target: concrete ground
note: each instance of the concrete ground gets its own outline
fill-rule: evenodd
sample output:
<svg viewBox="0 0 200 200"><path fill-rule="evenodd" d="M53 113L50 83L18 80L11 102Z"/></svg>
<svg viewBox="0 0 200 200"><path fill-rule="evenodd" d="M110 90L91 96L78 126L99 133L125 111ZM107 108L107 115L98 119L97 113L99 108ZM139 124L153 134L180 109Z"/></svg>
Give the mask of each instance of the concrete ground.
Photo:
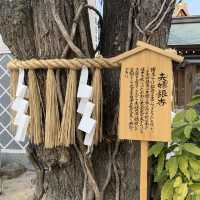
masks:
<svg viewBox="0 0 200 200"><path fill-rule="evenodd" d="M34 191L34 186L32 183L35 177L35 173L32 171L28 171L26 172L20 176L14 179L6 180L3 183L3 193L4 194L0 195L0 200L32 200L33 195Z"/></svg>

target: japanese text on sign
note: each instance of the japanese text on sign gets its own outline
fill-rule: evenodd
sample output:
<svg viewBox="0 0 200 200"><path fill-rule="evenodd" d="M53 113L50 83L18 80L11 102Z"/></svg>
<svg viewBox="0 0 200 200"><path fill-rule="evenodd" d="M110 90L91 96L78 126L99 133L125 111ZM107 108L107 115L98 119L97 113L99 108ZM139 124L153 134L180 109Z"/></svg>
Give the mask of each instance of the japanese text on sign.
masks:
<svg viewBox="0 0 200 200"><path fill-rule="evenodd" d="M171 66L165 67L154 65L143 65L139 64L132 66L126 66L122 69L121 78L120 110L119 133L120 139L146 140L147 141L169 141L171 137L171 129L170 125L171 121L170 117L171 109L171 97L172 93L171 88L171 79L172 75Z"/></svg>
<svg viewBox="0 0 200 200"><path fill-rule="evenodd" d="M130 79L129 87L130 91L129 100L129 129L131 130L140 131L142 134L146 130L151 129L149 130L154 131L154 107L156 103L161 107L165 105L167 100L168 95L166 90L168 86L167 75L164 73L160 73L158 78L156 75L156 68L154 67L147 68L141 67L134 68L126 68L125 70L126 72L125 77ZM158 84L156 86L156 79L158 80Z"/></svg>

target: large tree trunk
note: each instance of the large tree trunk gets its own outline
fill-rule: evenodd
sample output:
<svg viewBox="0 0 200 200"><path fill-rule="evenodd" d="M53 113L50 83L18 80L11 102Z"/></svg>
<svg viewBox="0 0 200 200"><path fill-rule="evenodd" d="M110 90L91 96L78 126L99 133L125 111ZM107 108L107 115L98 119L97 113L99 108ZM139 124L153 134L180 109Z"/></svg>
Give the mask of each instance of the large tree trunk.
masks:
<svg viewBox="0 0 200 200"><path fill-rule="evenodd" d="M136 1L124 0L120 1L110 0L105 2L104 11L104 40L102 54L106 57L114 56L127 50L135 47L137 40L148 40L148 33L146 38L139 32L134 23L135 18L143 30L147 26L158 13L163 2L162 0L147 0L137 1L140 4L136 5ZM119 152L117 156L117 162L119 166L120 180L121 183L120 188L120 200L131 200L129 199L139 200L139 190L140 184L139 180L140 176L140 142L124 142L121 143ZM104 96L106 100L104 103L104 108L105 112L104 117L104 124L105 125L109 134L111 128L113 119L116 112L109 112L115 110L118 105L119 95L119 77L120 73L115 70L105 70L104 77ZM149 38L149 42L159 47L166 48L170 28L171 26L171 19L175 2L174 1L169 12L160 26ZM149 170L149 182L151 182L151 168ZM149 188L149 199L151 195L150 186ZM169 5L171 1L167 1L167 5ZM164 10L168 9L166 5ZM129 19L132 15L132 20Z"/></svg>
<svg viewBox="0 0 200 200"><path fill-rule="evenodd" d="M101 200L105 199L112 200L139 200L139 174L140 146L138 142L121 142L120 144L116 141L117 135L116 125L119 100L119 71L104 70L103 74L104 92L104 142L95 148L91 158L85 156L85 147L79 142L76 146L69 148L57 148L53 150L45 150L42 145L38 146L30 145L30 155L37 170L37 183L35 199L58 200L93 200L91 199ZM1 0L0 5L0 31L6 43L17 58L22 59L26 59L34 57L43 58L57 58L61 56L66 45L67 44L56 23L52 14L52 0L23 0L13 1ZM158 46L165 47L169 31L172 12L171 8L164 19L164 20L155 32L150 36L148 31L142 35L135 26L134 20L135 18L142 29L155 17L161 8L162 0L145 0L141 1L137 0L137 6L132 0L106 0L104 7L104 25L102 41L102 52L103 56L108 57L118 54L134 47L137 39L150 40L148 41ZM88 57L93 57L93 53L87 13L85 9L82 15L79 22L76 36L74 42L82 51ZM59 14L66 29L70 33L74 18L78 8L83 1L79 0L56 0L56 9ZM42 98L45 106L45 82L46 72L43 70L37 70L37 76L39 80ZM63 70L60 79L61 79L62 97L65 92L65 74ZM87 165L92 175L93 179L89 178L83 166ZM66 56L71 57L77 56L71 49ZM166 10L171 1L167 0L167 3L163 12ZM175 1L173 1L172 8ZM62 111L62 104L60 108Z"/></svg>

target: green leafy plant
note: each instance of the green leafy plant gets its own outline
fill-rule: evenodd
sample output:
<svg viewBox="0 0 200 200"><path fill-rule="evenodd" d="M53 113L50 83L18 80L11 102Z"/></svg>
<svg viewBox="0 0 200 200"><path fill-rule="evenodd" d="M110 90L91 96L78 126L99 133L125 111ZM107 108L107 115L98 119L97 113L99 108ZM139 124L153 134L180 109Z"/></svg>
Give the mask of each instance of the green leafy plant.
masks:
<svg viewBox="0 0 200 200"><path fill-rule="evenodd" d="M172 127L172 142L169 144L159 142L155 144L150 148L149 152L149 156L153 156L153 162L155 166L154 181L162 184L161 194L161 200L200 200L200 117L194 109L190 107L184 111L178 112L173 120ZM195 102L190 104L190 105L194 106L196 102L200 102L196 97Z"/></svg>

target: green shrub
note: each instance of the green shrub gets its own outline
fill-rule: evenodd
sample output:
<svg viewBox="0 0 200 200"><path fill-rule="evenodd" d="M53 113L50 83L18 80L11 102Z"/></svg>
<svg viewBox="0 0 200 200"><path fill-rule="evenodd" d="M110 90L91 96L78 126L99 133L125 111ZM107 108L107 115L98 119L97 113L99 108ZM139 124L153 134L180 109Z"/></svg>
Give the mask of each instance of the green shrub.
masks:
<svg viewBox="0 0 200 200"><path fill-rule="evenodd" d="M161 200L200 200L200 117L197 113L193 108L189 107L189 108L176 114L172 124L172 141L170 144L158 142L151 147L149 151L149 156L153 156L153 162L155 166L154 181L162 184L161 195ZM188 105L193 106L199 102L198 98L194 97L195 101Z"/></svg>

